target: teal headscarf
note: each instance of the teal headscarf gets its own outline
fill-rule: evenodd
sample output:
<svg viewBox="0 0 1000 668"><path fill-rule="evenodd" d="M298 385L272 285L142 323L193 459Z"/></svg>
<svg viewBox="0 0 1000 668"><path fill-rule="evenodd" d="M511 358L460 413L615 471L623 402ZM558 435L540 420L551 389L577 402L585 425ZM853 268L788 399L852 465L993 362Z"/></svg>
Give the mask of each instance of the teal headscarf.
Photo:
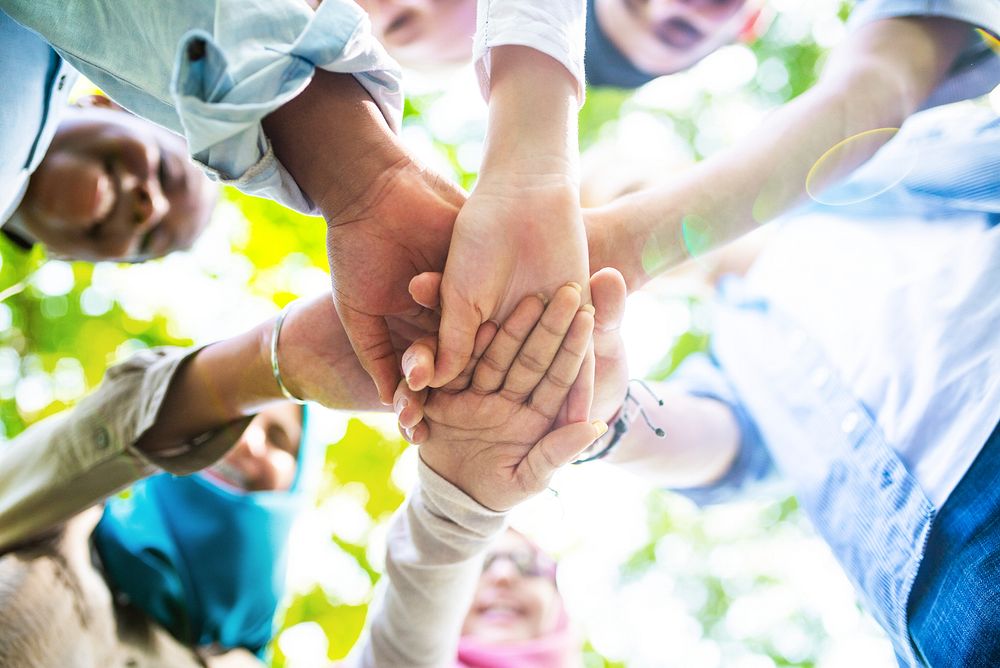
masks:
<svg viewBox="0 0 1000 668"><path fill-rule="evenodd" d="M308 501L307 490L321 467L325 443L311 431L309 412L303 409L303 423L296 475L289 491L241 492L223 488L203 473L180 477L160 473L134 485L129 496L110 499L92 537L110 585L182 641L193 646L217 645L224 648L242 647L261 655L273 633L273 617L284 592L287 563L287 543L294 520Z"/></svg>

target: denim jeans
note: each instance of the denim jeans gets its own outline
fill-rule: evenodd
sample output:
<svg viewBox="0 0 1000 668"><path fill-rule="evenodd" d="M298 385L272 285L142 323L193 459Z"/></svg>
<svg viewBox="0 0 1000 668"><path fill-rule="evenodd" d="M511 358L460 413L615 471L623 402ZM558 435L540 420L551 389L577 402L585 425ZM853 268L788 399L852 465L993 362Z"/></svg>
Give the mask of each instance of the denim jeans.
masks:
<svg viewBox="0 0 1000 668"><path fill-rule="evenodd" d="M941 509L932 528L924 558L913 587L908 605L910 634L925 663L932 667L992 668L1000 665L1000 425L998 425L969 470Z"/></svg>

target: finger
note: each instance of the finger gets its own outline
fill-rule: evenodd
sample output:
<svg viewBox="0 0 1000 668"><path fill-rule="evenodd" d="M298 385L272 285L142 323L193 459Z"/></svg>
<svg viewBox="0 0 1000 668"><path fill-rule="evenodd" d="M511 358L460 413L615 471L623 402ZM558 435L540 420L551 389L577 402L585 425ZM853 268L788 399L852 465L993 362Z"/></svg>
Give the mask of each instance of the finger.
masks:
<svg viewBox="0 0 1000 668"><path fill-rule="evenodd" d="M397 386L393 401L393 409L396 415L399 426L403 428L412 428L421 422L424 416L424 407L428 394L427 390L419 391L412 390L405 381L401 380Z"/></svg>
<svg viewBox="0 0 1000 668"><path fill-rule="evenodd" d="M566 422L571 423L579 422L588 420L594 395L596 361L593 343L592 339L588 344L580 370L570 390L566 403Z"/></svg>
<svg viewBox="0 0 1000 668"><path fill-rule="evenodd" d="M576 314L571 325L554 358L541 379L531 393L529 403L530 407L550 420L554 419L567 398L580 372L589 348L594 326L593 306L584 305Z"/></svg>
<svg viewBox="0 0 1000 668"><path fill-rule="evenodd" d="M571 462L585 449L607 432L608 426L599 420L594 422L579 422L567 425L551 432L534 445L523 460L518 464L515 475L521 487L531 493L536 493L546 488L552 476L558 468Z"/></svg>
<svg viewBox="0 0 1000 668"><path fill-rule="evenodd" d="M434 335L420 337L410 345L403 354L401 360L402 372L406 382L412 390L417 391L424 389L432 381L438 341Z"/></svg>
<svg viewBox="0 0 1000 668"><path fill-rule="evenodd" d="M390 405L394 389L400 378L399 363L385 318L364 314L349 308L342 308L338 305L338 312L353 349L363 368L375 383L380 401L386 405Z"/></svg>
<svg viewBox="0 0 1000 668"><path fill-rule="evenodd" d="M540 382L559 351L580 307L582 294L581 287L573 282L559 288L546 308L541 318L520 350L506 377L503 390L503 396L512 401L519 402L524 400ZM586 349L583 345L580 352Z"/></svg>
<svg viewBox="0 0 1000 668"><path fill-rule="evenodd" d="M440 288L443 275L439 272L424 272L414 277L409 284L409 291L411 296L415 302L428 309L435 310L440 306Z"/></svg>
<svg viewBox="0 0 1000 668"><path fill-rule="evenodd" d="M618 330L620 329L624 314L627 289L624 278L618 270L611 268L600 269L593 275L590 282L592 301L595 309L594 345L596 358L605 357L617 353L619 342Z"/></svg>
<svg viewBox="0 0 1000 668"><path fill-rule="evenodd" d="M405 428L400 425L397 425L400 435L408 442L414 445L420 445L426 441L429 435L429 429L426 423L422 422L415 427L411 428Z"/></svg>
<svg viewBox="0 0 1000 668"><path fill-rule="evenodd" d="M494 392L502 386L505 378L520 349L538 322L545 310L542 299L535 294L524 298L501 325L479 361L473 374L472 386L475 391L485 394Z"/></svg>
<svg viewBox="0 0 1000 668"><path fill-rule="evenodd" d="M478 363L487 348L493 340L497 332L498 328L497 324L491 321L481 324L474 346L472 357L461 374L454 380L442 387L441 389L456 392L462 391L468 388L471 382L473 374Z"/></svg>
<svg viewBox="0 0 1000 668"><path fill-rule="evenodd" d="M472 303L460 302L449 306L443 295L442 303L443 309L438 341L438 351L433 379L431 383L431 387L441 387L455 379L464 368L471 356L476 335L480 326L485 320Z"/></svg>

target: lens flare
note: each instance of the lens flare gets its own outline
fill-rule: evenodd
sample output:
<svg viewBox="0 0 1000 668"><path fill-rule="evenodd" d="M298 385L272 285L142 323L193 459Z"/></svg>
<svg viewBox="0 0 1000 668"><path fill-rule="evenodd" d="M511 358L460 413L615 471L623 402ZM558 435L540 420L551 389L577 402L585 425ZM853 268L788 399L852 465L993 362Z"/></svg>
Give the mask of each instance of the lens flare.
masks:
<svg viewBox="0 0 1000 668"><path fill-rule="evenodd" d="M865 179L849 179L838 185L834 185L846 176L858 163L863 161L896 135L898 128L879 128L857 134L838 143L824 153L810 169L806 177L806 191L810 198L820 204L831 206L844 206L868 200L890 190L906 177L915 165L917 154L912 152L908 159L895 162L892 170L880 170L878 174L867 174Z"/></svg>
<svg viewBox="0 0 1000 668"><path fill-rule="evenodd" d="M986 44L998 55L1000 55L1000 39L988 31L980 28L975 28L976 32L980 35Z"/></svg>
<svg viewBox="0 0 1000 668"><path fill-rule="evenodd" d="M712 231L708 223L703 219L697 216L691 215L687 215L682 220L682 236L686 250L690 257L697 258L703 255L713 247Z"/></svg>

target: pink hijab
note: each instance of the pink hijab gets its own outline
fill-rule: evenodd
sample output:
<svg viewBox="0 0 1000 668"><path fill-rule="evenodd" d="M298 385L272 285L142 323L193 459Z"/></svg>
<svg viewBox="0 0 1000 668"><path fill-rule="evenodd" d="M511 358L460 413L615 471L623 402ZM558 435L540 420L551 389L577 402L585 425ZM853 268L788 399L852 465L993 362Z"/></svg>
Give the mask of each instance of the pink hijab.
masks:
<svg viewBox="0 0 1000 668"><path fill-rule="evenodd" d="M456 668L581 668L580 641L571 630L568 617L564 609L560 609L558 622L553 630L542 637L514 644L488 644L471 637L462 637L459 644Z"/></svg>

